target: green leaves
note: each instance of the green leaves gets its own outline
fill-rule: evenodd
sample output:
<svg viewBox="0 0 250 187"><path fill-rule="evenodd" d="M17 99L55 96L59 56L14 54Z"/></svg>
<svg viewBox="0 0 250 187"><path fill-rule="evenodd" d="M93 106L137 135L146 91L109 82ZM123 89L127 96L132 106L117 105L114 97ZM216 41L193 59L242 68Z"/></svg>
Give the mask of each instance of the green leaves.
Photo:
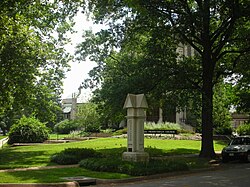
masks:
<svg viewBox="0 0 250 187"><path fill-rule="evenodd" d="M78 9L81 2L77 1L62 1L58 0L50 1L38 1L34 0L30 1L18 0L19 1L7 0L0 1L1 8L0 13L0 84L2 85L0 89L0 120L6 122L8 128L13 124L13 120L20 118L24 114L29 115L33 113L42 121L47 122L49 126L56 122L60 109L59 101L62 91L62 81L65 76L65 71L69 69L68 62L73 58L64 50L64 45L69 41L66 36L67 31L72 31L73 20L72 19Z"/></svg>
<svg viewBox="0 0 250 187"><path fill-rule="evenodd" d="M24 116L19 120L19 121L17 124L13 125L9 133L9 138L8 142L9 144L18 143L37 143L37 142L41 143L46 140L48 139L49 132L46 126L38 120L33 117L28 118Z"/></svg>

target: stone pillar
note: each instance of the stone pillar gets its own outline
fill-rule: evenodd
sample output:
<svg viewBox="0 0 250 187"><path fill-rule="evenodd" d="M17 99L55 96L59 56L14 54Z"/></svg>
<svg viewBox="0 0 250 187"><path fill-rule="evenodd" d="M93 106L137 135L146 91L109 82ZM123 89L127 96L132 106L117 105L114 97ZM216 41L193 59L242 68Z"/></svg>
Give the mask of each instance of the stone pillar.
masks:
<svg viewBox="0 0 250 187"><path fill-rule="evenodd" d="M163 121L163 112L162 108L159 108L159 116L158 123L162 123Z"/></svg>
<svg viewBox="0 0 250 187"><path fill-rule="evenodd" d="M127 152L123 152L123 160L138 162L144 162L149 160L149 156L148 153L144 152L144 123L146 118L145 109L148 108L147 102L145 97L144 94L135 95L133 94L128 94L123 108L127 109Z"/></svg>

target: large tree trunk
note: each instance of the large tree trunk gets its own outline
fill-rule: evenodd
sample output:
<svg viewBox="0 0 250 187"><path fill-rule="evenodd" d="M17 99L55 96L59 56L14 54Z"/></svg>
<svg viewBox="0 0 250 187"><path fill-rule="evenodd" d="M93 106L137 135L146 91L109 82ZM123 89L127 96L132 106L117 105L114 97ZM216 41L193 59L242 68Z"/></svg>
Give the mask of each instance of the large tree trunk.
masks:
<svg viewBox="0 0 250 187"><path fill-rule="evenodd" d="M209 158L215 158L216 155L214 151L213 140L213 84L213 77L215 65L215 61L212 60L212 45L210 35L210 2L205 0L201 8L202 14L202 19L203 29L201 34L203 48L202 61L202 79L203 83L202 90L202 141L201 148L200 157Z"/></svg>
<svg viewBox="0 0 250 187"><path fill-rule="evenodd" d="M209 48L209 46L204 52L203 58L202 59L203 73L202 80L203 78L202 97L202 141L201 148L200 157L209 158L215 158L216 155L214 151L213 140L213 79L214 67L214 63L211 58L211 54Z"/></svg>
<svg viewBox="0 0 250 187"><path fill-rule="evenodd" d="M205 80L204 85L204 89L202 95L202 141L201 148L200 157L211 158L215 158L216 155L214 151L213 140L213 120L212 113L213 109L212 100L213 96L212 87L213 87L211 81L207 80Z"/></svg>

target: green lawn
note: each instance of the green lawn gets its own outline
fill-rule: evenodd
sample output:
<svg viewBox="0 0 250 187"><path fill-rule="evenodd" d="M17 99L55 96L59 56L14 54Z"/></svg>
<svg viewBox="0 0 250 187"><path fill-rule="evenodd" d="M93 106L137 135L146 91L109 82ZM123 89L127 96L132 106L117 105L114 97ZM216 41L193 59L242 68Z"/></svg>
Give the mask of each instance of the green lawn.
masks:
<svg viewBox="0 0 250 187"><path fill-rule="evenodd" d="M55 153L63 150L66 148L91 148L99 150L102 149L108 149L126 147L127 143L125 142L128 140L121 138L103 138L99 139L95 139L76 142L69 143L53 144L41 144L30 146L6 147L0 150L0 169L13 168L20 168L38 166L42 166L55 165L52 163L50 163L50 156ZM186 140L169 140L149 139L145 139L145 148L150 147L160 149L167 154L179 154L198 153L200 149L200 141ZM215 150L218 151L222 150L222 149L225 144L219 143L215 143Z"/></svg>
<svg viewBox="0 0 250 187"><path fill-rule="evenodd" d="M6 136L0 135L0 140L6 137L8 136Z"/></svg>
<svg viewBox="0 0 250 187"><path fill-rule="evenodd" d="M37 166L44 166L57 165L50 162L50 156L55 153L63 150L66 148L91 148L95 149L99 151L108 152L112 152L114 157L121 155L122 151L126 149L127 144L127 140L123 138L102 138L100 139L95 139L76 142L56 144L41 144L30 146L26 146L10 147L6 146L2 149L0 149L0 169L15 168L21 168ZM127 175L114 173L94 172L82 169L82 168L70 168L65 169L55 169L32 171L0 172L0 183L23 182L29 182L33 183L40 182L56 182L63 181L60 177L80 176L84 176L106 178L123 178L130 177ZM175 154L180 154L199 153L201 141L185 140L171 140L149 139L145 139L145 149L155 148L156 152L156 156L159 152L159 149L163 153L168 155ZM223 143L215 141L215 150L220 151L226 145ZM193 161L189 161L187 162L193 163Z"/></svg>
<svg viewBox="0 0 250 187"><path fill-rule="evenodd" d="M71 135L67 134L50 134L49 137L50 140L57 140L65 138L67 138Z"/></svg>
<svg viewBox="0 0 250 187"><path fill-rule="evenodd" d="M26 171L6 172L0 172L0 183L52 183L63 182L67 181L63 179L64 177L83 176L88 177L92 177L106 179L122 179L132 177L126 174L116 173L100 172L96 172L77 167L78 168L64 168L52 169L40 170Z"/></svg>

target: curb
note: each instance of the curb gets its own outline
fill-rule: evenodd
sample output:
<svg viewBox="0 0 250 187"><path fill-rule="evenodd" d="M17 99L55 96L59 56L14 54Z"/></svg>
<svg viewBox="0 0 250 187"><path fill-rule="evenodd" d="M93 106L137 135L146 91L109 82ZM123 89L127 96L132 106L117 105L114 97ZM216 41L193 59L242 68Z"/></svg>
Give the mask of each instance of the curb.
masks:
<svg viewBox="0 0 250 187"><path fill-rule="evenodd" d="M80 187L78 183L76 182L65 182L63 183L29 183L25 184L11 183L0 184L0 187Z"/></svg>

